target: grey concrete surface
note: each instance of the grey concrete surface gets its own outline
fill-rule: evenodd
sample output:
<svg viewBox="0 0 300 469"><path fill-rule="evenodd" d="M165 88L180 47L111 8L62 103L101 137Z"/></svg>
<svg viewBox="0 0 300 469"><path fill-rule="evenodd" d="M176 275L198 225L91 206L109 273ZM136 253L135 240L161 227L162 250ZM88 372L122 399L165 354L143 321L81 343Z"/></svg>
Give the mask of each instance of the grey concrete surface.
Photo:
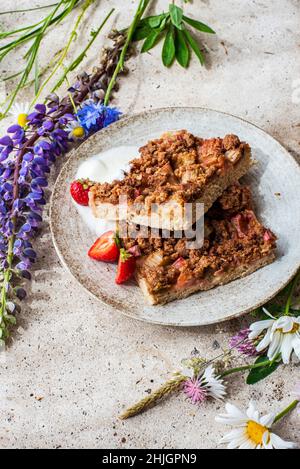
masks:
<svg viewBox="0 0 300 469"><path fill-rule="evenodd" d="M181 395L175 395L152 410L129 421L122 422L116 417L125 406L134 402L162 383L169 373L178 368L180 361L196 347L202 355L211 358L221 350L215 347L226 347L230 336L247 322L247 318L211 327L187 329L164 328L132 321L92 299L67 275L57 259L51 240L46 216L42 232L35 244L39 258L35 267L28 297L18 318L19 326L7 351L0 356L0 448L215 448L225 428L214 422L215 415L224 409L222 403L209 403L202 407L194 407ZM203 45L207 53L207 67L201 69L194 58L187 72L176 66L169 70L162 68L159 48L130 60L130 75L121 81L121 87L115 101L125 114L165 106L203 106L235 114L257 124L278 139L300 160L300 115L300 34L299 29L300 5L298 0L196 0L184 7L189 13L212 26L218 33L217 37L203 36ZM254 387L247 387L242 376L233 378L229 385L229 400L244 408L252 397L257 400L261 411L280 410L290 402L292 389L299 378L299 367L288 366L279 370L264 382ZM91 28L97 26L111 5L116 6L115 22L121 27L128 25L137 1L98 0L93 8L93 12L84 24L73 51L82 49ZM44 65L60 47L75 15L45 39L40 64ZM300 442L299 416L295 413L278 425L277 430L282 437ZM40 17L41 13L34 12L0 17L1 29L27 24ZM1 72L12 73L21 69L21 50L1 65ZM0 8L7 9L43 4L39 1L9 0ZM101 43L99 39L85 61L85 68L90 69L98 56ZM169 3L165 1L152 2L158 12ZM30 93L24 91L21 100L29 99ZM59 163L52 175L52 182L59 169ZM6 127L7 121L1 123L1 131Z"/></svg>

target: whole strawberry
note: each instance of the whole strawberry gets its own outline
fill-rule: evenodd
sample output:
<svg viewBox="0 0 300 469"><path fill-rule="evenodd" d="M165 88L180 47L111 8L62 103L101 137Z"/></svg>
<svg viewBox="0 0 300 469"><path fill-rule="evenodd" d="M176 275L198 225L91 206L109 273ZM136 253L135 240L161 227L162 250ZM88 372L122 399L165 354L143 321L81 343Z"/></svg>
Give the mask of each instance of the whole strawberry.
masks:
<svg viewBox="0 0 300 469"><path fill-rule="evenodd" d="M117 271L117 275L116 276L115 281L117 284L121 284L125 282L131 278L134 274L136 266L136 258L123 248L121 248L120 253Z"/></svg>
<svg viewBox="0 0 300 469"><path fill-rule="evenodd" d="M70 190L71 195L75 202L83 206L88 206L89 200L88 194L90 189L93 184L89 179L79 179L81 180L76 180L71 183Z"/></svg>

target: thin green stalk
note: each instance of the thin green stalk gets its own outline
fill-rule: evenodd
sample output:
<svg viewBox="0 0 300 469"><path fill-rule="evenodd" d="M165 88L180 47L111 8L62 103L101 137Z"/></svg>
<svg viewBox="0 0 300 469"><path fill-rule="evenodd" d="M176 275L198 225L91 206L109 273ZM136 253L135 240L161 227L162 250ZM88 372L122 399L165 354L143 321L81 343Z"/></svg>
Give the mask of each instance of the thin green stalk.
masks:
<svg viewBox="0 0 300 469"><path fill-rule="evenodd" d="M300 271L299 271L294 279L291 284L289 293L286 304L284 315L288 316L290 311L293 295L294 291L300 278Z"/></svg>
<svg viewBox="0 0 300 469"><path fill-rule="evenodd" d="M24 70L17 72L12 75L9 76L2 79L4 81L8 81L13 79L22 74Z"/></svg>
<svg viewBox="0 0 300 469"><path fill-rule="evenodd" d="M54 92L61 86L69 72L73 71L80 63L84 58L87 52L92 45L103 28L108 20L115 10L114 7L108 14L102 23L99 27L94 33L93 31L93 36L91 40L89 42L84 49L76 58L65 70L61 77L60 77L51 91L52 93Z"/></svg>
<svg viewBox="0 0 300 469"><path fill-rule="evenodd" d="M0 51L4 51L0 55L0 61L4 60L3 59L9 52L22 44L24 44L35 37L39 35L42 29L42 25L40 27L33 30L28 33L21 36L13 41L6 44L0 47ZM56 23L59 24L81 0L68 0L67 7L57 15L53 17L52 12L49 15L39 22L33 25L33 27L44 24L51 15L51 20L49 26L50 26ZM60 6L66 3L65 0L58 2L57 6L61 7ZM26 29L33 29L29 25ZM58 9L56 6L55 13ZM31 51L29 49L28 53Z"/></svg>
<svg viewBox="0 0 300 469"><path fill-rule="evenodd" d="M4 337L1 337L1 340L4 340L7 336L5 318L7 299L7 290L9 285L11 273L13 258L14 235L12 235L8 242L8 246L7 257L6 259L8 264L7 268L3 271L3 279L1 291L1 296L0 319L0 330L2 329L4 332ZM15 221L13 218L13 225L15 225Z"/></svg>
<svg viewBox="0 0 300 469"><path fill-rule="evenodd" d="M295 400L285 409L279 414L277 416L275 419L274 423L276 423L286 416L287 415L297 407L300 401L296 400Z"/></svg>
<svg viewBox="0 0 300 469"><path fill-rule="evenodd" d="M77 30L82 19L86 11L96 0L85 0L80 13L78 16L73 29L72 30L67 43L65 47L62 52L61 56L50 74L44 82L36 93L35 97L31 103L31 107L33 106L51 79L62 65L67 55L73 41L77 34Z"/></svg>
<svg viewBox="0 0 300 469"><path fill-rule="evenodd" d="M0 17L1 15L12 14L24 12L29 12L37 10L46 9L57 5L57 3L52 4L43 6L33 7L35 8L24 9L12 10L8 11L0 12Z"/></svg>
<svg viewBox="0 0 300 469"><path fill-rule="evenodd" d="M78 1L82 1L80 0L68 0L70 1L69 5L62 13L58 20L55 22L58 24L67 16L68 16L75 7L78 2ZM25 59L30 55L31 49L34 46L31 46L24 56ZM50 27L54 22L55 17L53 19L49 24L48 26Z"/></svg>
<svg viewBox="0 0 300 469"><path fill-rule="evenodd" d="M222 378L223 378L232 374L241 372L267 366L272 364L272 362L268 360L263 362L255 364L238 367L231 369L228 370L224 372L219 376Z"/></svg>
<svg viewBox="0 0 300 469"><path fill-rule="evenodd" d="M21 88L26 82L35 62L39 47L45 31L56 12L64 1L65 0L61 0L57 6L47 18L40 33L37 37L34 42L34 48L33 48L27 64L25 69L19 82L16 88L13 93L8 105L2 117L6 116L11 108L14 101L18 93Z"/></svg>
<svg viewBox="0 0 300 469"><path fill-rule="evenodd" d="M37 23L19 28L15 30L0 33L0 39L5 39L5 38L13 36L21 32L31 30L42 23L43 23L44 19ZM5 48L9 45L4 45L6 46L2 46L1 49Z"/></svg>
<svg viewBox="0 0 300 469"><path fill-rule="evenodd" d="M113 75L108 86L104 100L104 104L107 105L109 101L111 93L114 87L119 73L123 70L126 54L134 33L138 24L144 13L151 0L140 0L139 4L132 23L128 31L126 41L124 45L118 62Z"/></svg>

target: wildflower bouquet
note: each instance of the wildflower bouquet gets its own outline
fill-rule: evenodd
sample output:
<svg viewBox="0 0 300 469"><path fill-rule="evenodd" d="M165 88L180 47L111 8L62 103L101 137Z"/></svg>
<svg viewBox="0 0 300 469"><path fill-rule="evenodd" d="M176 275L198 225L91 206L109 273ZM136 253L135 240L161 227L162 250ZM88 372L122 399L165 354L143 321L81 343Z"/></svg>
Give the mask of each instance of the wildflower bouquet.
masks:
<svg viewBox="0 0 300 469"><path fill-rule="evenodd" d="M75 84L69 87L67 96L61 100L55 92L48 95L45 103L37 104L30 110L30 105L15 105L11 110L16 122L7 129L7 134L0 139L0 258L1 266L0 289L0 345L4 346L5 342L9 336L10 326L16 324L17 300L22 300L27 296L23 281L31 279L30 269L37 257L31 242L38 232L42 219L43 209L46 203L45 190L50 169L58 157L63 155L78 141L119 119L120 110L103 105L103 100L124 46L126 39L123 35L113 34L114 47L105 50L100 66L95 68L94 73L89 75L85 72L79 75Z"/></svg>
<svg viewBox="0 0 300 469"><path fill-rule="evenodd" d="M273 304L258 309L253 314L258 320L230 339L230 347L221 354L209 360L199 357L196 350L191 358L182 361L182 370L174 373L173 377L157 390L125 411L120 415L120 419L128 419L150 408L164 398L175 392L182 392L193 405L202 405L209 400L224 400L227 395L227 382L229 377L238 373L250 372L246 381L248 385L253 385L273 374L280 366L300 362L300 311L291 308L294 290L300 278L300 272L287 288L287 297L284 307ZM226 404L227 413L217 417L216 421L231 426L235 428L222 439L221 443L226 443L229 449L292 449L296 447L295 443L285 441L272 431L273 426L292 411L300 406L300 382L292 393L294 398L289 406L277 415L272 413L260 418L255 402L250 402L248 409L245 413L232 404ZM232 367L233 360L247 357L247 363L237 367ZM250 358L255 358L254 363L248 363Z"/></svg>

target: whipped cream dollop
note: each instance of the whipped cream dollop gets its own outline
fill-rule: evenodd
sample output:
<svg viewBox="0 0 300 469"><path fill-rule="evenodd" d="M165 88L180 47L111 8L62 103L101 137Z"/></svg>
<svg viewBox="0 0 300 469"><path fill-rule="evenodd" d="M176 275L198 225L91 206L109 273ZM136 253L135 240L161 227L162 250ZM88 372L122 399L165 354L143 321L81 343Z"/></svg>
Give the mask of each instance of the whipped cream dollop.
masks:
<svg viewBox="0 0 300 469"><path fill-rule="evenodd" d="M90 157L81 163L77 171L75 179L83 179L87 178L93 181L102 183L106 182L110 183L117 179L121 180L124 176L124 172L128 171L130 168L129 162L139 155L137 146L118 146ZM109 221L95 218L92 213L90 207L86 207L75 204L78 212L84 222L95 235L99 236L110 230L116 231L116 223L113 221Z"/></svg>

